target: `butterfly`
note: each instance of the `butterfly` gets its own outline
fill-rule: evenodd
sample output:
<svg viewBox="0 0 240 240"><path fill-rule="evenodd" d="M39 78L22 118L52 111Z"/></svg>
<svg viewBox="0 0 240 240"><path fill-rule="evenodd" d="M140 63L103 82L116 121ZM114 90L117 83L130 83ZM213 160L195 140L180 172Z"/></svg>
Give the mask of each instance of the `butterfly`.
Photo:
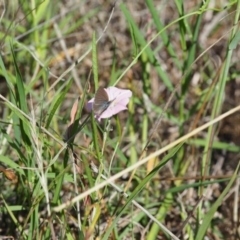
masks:
<svg viewBox="0 0 240 240"><path fill-rule="evenodd" d="M98 116L99 116L106 110L107 110L110 105L114 100L109 101L109 97L107 93L103 87L99 87L95 94L95 96L93 104L93 112Z"/></svg>

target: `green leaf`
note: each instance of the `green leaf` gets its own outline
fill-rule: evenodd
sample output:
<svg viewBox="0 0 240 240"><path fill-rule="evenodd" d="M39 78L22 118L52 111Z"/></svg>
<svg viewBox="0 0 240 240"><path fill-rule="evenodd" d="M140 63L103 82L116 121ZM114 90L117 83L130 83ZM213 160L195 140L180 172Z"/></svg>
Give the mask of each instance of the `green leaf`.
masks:
<svg viewBox="0 0 240 240"><path fill-rule="evenodd" d="M14 161L10 159L10 158L6 156L0 155L0 162L4 164L7 168L10 168L15 170L20 173L20 174L25 175L23 169L21 169L19 165Z"/></svg>
<svg viewBox="0 0 240 240"><path fill-rule="evenodd" d="M232 50L236 48L240 40L240 31L237 31L237 32L234 36L229 45L229 49Z"/></svg>
<svg viewBox="0 0 240 240"><path fill-rule="evenodd" d="M43 0L45 1L41 1L39 5L38 3L37 10L36 12L35 10L35 13L34 20L36 26L43 18L45 21L46 11L47 13L50 12L46 10L51 6L49 6L50 2L50 0Z"/></svg>

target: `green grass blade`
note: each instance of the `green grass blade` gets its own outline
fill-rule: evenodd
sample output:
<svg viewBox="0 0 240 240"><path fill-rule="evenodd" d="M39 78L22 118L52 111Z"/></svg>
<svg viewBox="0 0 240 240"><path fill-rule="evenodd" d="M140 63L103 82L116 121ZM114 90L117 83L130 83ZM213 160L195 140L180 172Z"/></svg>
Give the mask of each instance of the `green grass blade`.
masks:
<svg viewBox="0 0 240 240"><path fill-rule="evenodd" d="M169 54L178 68L180 69L182 68L182 64L181 63L176 55L176 53L171 43L170 39L165 31L162 31L162 30L164 27L164 26L159 17L159 15L156 9L156 5L155 7L152 0L146 0L146 3L150 11L153 18L153 19L159 33L161 31L161 34L160 34L164 44L165 45L167 49Z"/></svg>
<svg viewBox="0 0 240 240"><path fill-rule="evenodd" d="M213 119L219 115L222 109L223 102L228 73L229 71L233 50L228 49L225 62L221 71L217 89L216 98L215 96L211 117L211 119ZM215 134L217 126L213 125L209 127L206 140L206 144L204 150L205 153L203 157L201 173L203 177L209 174L211 163L211 158L212 150L211 152L212 147L213 137ZM238 21L240 13L240 1L238 1L237 6L237 10L235 16L234 22L234 26L231 32L231 36L229 38L229 45L231 42L231 40L235 35L238 29ZM202 207L200 203L198 211L198 221L201 221L202 215L201 207ZM201 196L203 193L203 189L198 190Z"/></svg>
<svg viewBox="0 0 240 240"><path fill-rule="evenodd" d="M196 22L193 28L193 33L192 40L191 38L192 43L186 57L186 62L184 65L184 71L187 71L187 75L186 75L182 85L182 91L183 89L182 95L185 95L189 87L189 84L192 78L190 74L191 70L190 67L196 58L196 52L197 48L198 40L201 24L202 19L202 15L198 15L196 21Z"/></svg>
<svg viewBox="0 0 240 240"><path fill-rule="evenodd" d="M72 81L73 80L69 81L66 87L63 92L61 92L56 96L54 98L52 101L52 102L49 108L48 115L46 122L45 128L48 129L51 122L57 110L62 103L66 95L66 94L71 86L72 85Z"/></svg>
<svg viewBox="0 0 240 240"><path fill-rule="evenodd" d="M93 33L92 44L92 59L93 67L92 65L93 71L94 81L95 91L97 91L98 87L98 68L97 53L96 39L95 32Z"/></svg>
<svg viewBox="0 0 240 240"><path fill-rule="evenodd" d="M201 240L205 238L204 237L208 228L209 228L211 221L218 208L221 204L223 202L224 198L229 192L230 188L233 184L237 176L238 171L239 169L240 163L238 163L238 165L230 181L224 190L218 198L216 202L214 203L208 212L204 217L202 221L202 223L199 228L195 239L197 240Z"/></svg>
<svg viewBox="0 0 240 240"><path fill-rule="evenodd" d="M14 52L12 44L10 44L11 48L11 52L13 57L13 61L15 69L16 75L16 84L15 88L16 100L18 104L18 106L24 113L28 114L28 109L27 105L25 92L24 88L23 79L21 75L20 71L18 67L16 58ZM23 143L29 146L31 145L30 136L30 130L27 122L24 122L20 119L19 119L21 135L22 137ZM17 121L17 118L14 120Z"/></svg>
<svg viewBox="0 0 240 240"><path fill-rule="evenodd" d="M93 135L93 142L95 153L97 157L98 160L100 161L102 159L102 155L100 149L98 137L98 133L96 120L94 116L94 114L92 111L91 118L92 133Z"/></svg>
<svg viewBox="0 0 240 240"><path fill-rule="evenodd" d="M162 80L168 89L172 92L173 88L171 81L167 75L167 73L162 70L164 69L162 69L154 55L154 54L150 47L148 47L150 46L146 47L145 51L150 62L155 68ZM134 36L135 35L138 42L141 46L143 49L147 44L147 43L144 38L143 35L137 26L132 17L130 13L127 9L125 5L125 4L121 3L120 7L124 14L127 20L131 26L134 32Z"/></svg>
<svg viewBox="0 0 240 240"><path fill-rule="evenodd" d="M18 229L21 233L23 229L22 228L20 224L18 224L18 220L17 219L14 215L10 207L5 200L1 194L0 196L8 213L14 223L16 227L17 229L18 227ZM23 239L27 239L26 235L24 234L22 235Z"/></svg>
<svg viewBox="0 0 240 240"><path fill-rule="evenodd" d="M182 146L183 143L173 149L162 159L161 163L156 166L138 185L127 199L126 203L119 211L118 216L115 217L111 225L107 230L104 235L103 240L107 240L113 228L117 223L121 215L129 204L131 204L131 201L138 195L145 185L151 181L151 180L160 169L175 155Z"/></svg>

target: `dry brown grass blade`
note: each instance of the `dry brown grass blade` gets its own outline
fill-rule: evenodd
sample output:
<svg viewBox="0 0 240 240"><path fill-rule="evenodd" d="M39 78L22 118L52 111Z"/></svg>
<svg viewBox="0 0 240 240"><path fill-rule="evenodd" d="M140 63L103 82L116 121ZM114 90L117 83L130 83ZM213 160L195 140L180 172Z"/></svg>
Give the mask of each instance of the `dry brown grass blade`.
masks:
<svg viewBox="0 0 240 240"><path fill-rule="evenodd" d="M92 193L99 190L100 189L109 184L110 184L121 177L125 174L136 169L147 162L154 157L158 156L174 147L180 143L184 142L191 137L197 134L212 125L240 110L240 105L222 114L216 118L201 126L195 129L189 133L171 143L159 150L151 154L147 157L137 162L131 166L116 174L112 176L105 181L86 191L78 196L73 198L72 200L60 205L59 206L54 208L54 211L58 212L65 208L82 199Z"/></svg>

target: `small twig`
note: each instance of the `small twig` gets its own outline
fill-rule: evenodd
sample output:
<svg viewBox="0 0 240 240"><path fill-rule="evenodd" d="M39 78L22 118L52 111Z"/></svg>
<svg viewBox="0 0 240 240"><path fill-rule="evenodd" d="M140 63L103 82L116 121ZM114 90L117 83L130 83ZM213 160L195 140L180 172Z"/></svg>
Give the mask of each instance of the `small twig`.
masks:
<svg viewBox="0 0 240 240"><path fill-rule="evenodd" d="M198 200L192 211L189 213L187 217L182 224L179 229L176 235L179 237L181 236L181 233L184 228L188 222L189 220L193 215L198 206L203 199L205 197L201 196Z"/></svg>
<svg viewBox="0 0 240 240"><path fill-rule="evenodd" d="M6 10L5 3L5 1L4 0L0 1L2 2L3 8L0 18L0 22L1 22Z"/></svg>

